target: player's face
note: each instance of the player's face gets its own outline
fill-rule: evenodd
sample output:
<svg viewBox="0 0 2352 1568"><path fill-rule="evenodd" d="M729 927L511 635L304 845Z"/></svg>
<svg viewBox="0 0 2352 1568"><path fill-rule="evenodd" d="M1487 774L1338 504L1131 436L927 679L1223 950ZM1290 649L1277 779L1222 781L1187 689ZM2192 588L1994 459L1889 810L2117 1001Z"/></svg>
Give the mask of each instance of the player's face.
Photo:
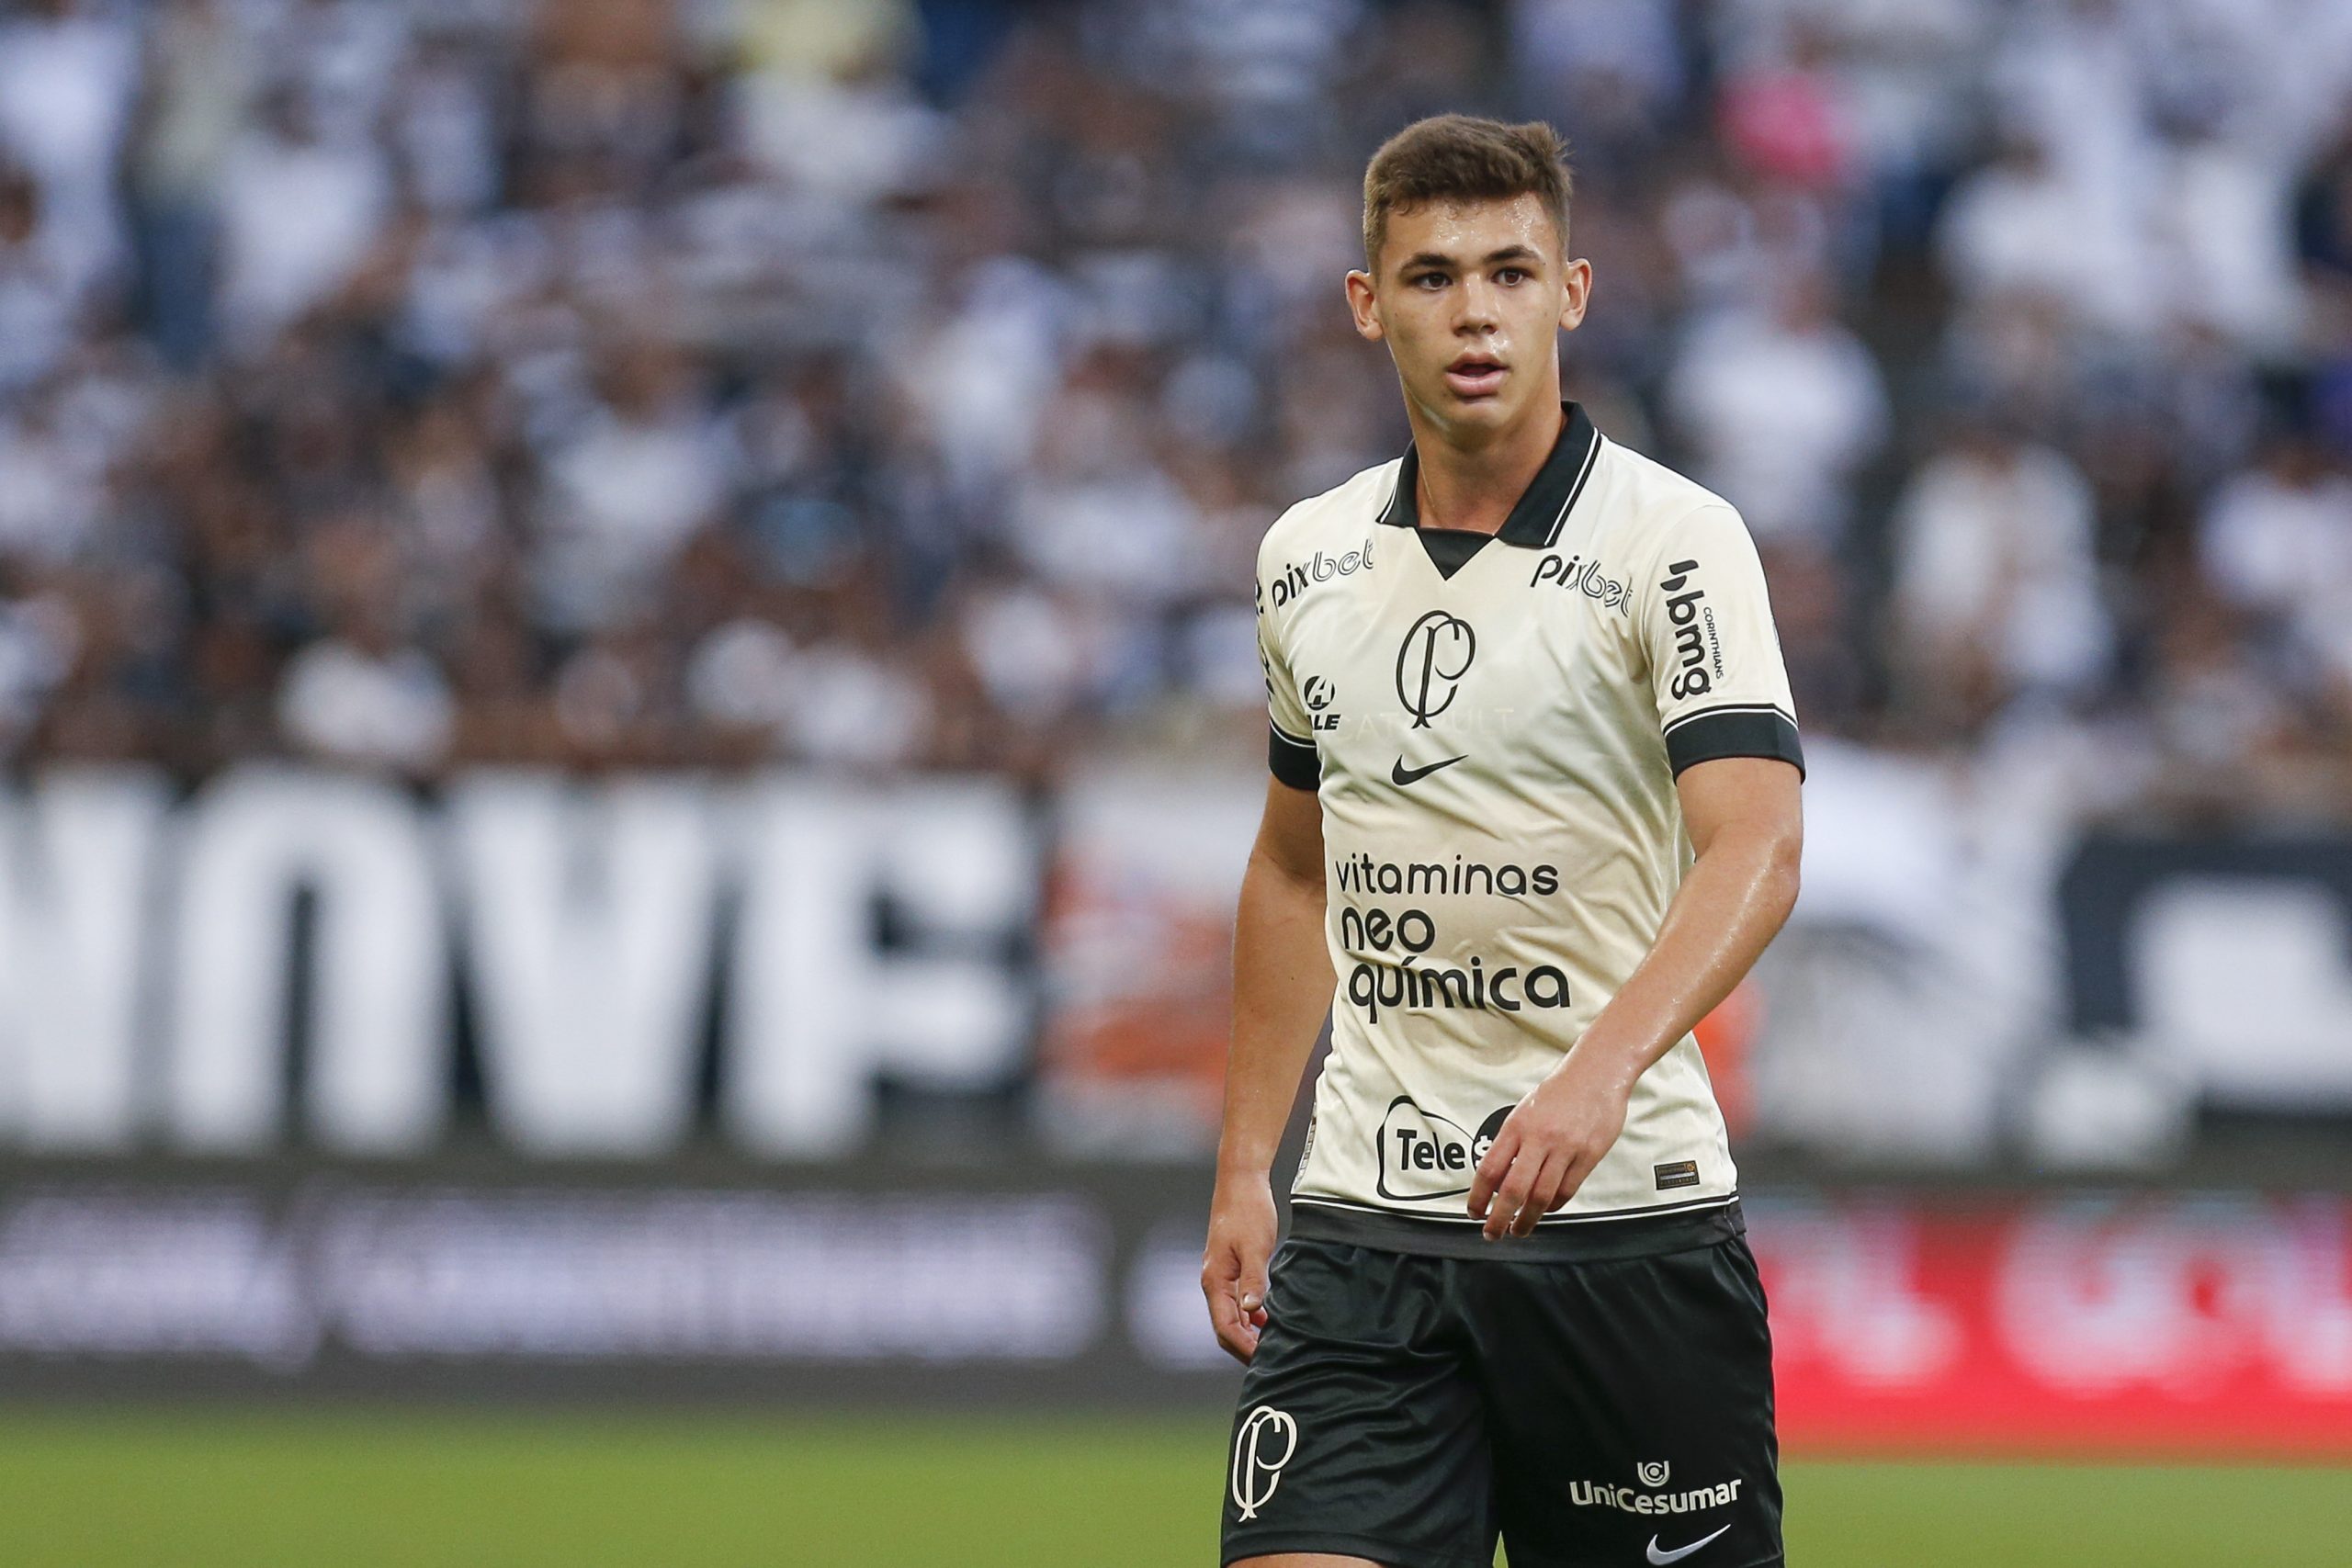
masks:
<svg viewBox="0 0 2352 1568"><path fill-rule="evenodd" d="M1387 343L1410 409L1443 435L1473 446L1538 411L1553 410L1560 398L1555 333L1574 328L1582 319L1589 286L1589 264L1564 258L1562 239L1537 197L1524 195L1505 200L1433 203L1391 215L1375 272L1351 272L1347 288L1358 331L1368 339Z"/></svg>

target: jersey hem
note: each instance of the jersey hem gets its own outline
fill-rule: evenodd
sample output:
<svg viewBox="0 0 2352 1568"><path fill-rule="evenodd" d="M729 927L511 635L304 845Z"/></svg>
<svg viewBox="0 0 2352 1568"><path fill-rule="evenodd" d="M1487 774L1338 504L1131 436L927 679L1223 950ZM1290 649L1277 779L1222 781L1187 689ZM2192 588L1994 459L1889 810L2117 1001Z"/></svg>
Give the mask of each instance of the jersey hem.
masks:
<svg viewBox="0 0 2352 1568"><path fill-rule="evenodd" d="M1466 1217L1457 1222L1310 1196L1294 1196L1289 1234L1295 1237L1423 1256L1496 1262L1591 1262L1648 1257L1704 1248L1746 1235L1745 1219L1736 1192L1678 1204L1658 1205L1602 1214L1547 1218L1531 1235L1497 1243L1485 1240L1480 1223Z"/></svg>

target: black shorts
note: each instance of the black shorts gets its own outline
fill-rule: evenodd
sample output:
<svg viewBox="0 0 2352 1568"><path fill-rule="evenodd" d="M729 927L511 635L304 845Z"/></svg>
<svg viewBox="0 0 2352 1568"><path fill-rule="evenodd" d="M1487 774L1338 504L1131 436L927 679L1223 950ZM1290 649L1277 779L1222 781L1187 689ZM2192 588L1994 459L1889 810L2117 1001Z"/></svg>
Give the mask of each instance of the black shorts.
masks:
<svg viewBox="0 0 2352 1568"><path fill-rule="evenodd" d="M1497 1242L1489 1258L1429 1256L1293 1233L1272 1260L1263 1337L1244 1379L1227 1468L1222 1562L1294 1551L1360 1556L1388 1568L1491 1568L1498 1534L1514 1568L1634 1568L1687 1562L1690 1568L1758 1568L1783 1561L1770 1344L1764 1296L1736 1206L1698 1218L1592 1225L1595 1256L1577 1261L1530 1260Z"/></svg>

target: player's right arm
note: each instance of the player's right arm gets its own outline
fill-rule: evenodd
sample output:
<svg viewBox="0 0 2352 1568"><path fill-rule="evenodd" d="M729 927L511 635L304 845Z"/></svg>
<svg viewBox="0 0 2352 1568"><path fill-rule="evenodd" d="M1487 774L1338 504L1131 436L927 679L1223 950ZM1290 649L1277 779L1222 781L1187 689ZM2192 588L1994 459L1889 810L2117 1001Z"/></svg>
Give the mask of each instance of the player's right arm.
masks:
<svg viewBox="0 0 2352 1568"><path fill-rule="evenodd" d="M1333 993L1334 977L1326 943L1322 823L1317 793L1270 778L1264 813L1243 877L1237 923L1233 971L1233 1011L1216 1178L1202 1282L1219 1344L1245 1364L1253 1354L1265 1316L1266 1274L1278 1233L1269 1170Z"/></svg>

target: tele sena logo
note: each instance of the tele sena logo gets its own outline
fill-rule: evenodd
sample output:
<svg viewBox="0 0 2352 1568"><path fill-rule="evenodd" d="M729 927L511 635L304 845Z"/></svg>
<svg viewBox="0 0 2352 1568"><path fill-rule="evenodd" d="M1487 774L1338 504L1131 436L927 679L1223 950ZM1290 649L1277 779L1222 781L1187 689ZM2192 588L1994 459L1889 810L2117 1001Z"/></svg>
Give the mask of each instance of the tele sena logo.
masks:
<svg viewBox="0 0 2352 1568"><path fill-rule="evenodd" d="M1491 1146L1513 1107L1506 1104L1494 1110L1474 1133L1444 1116L1424 1110L1408 1096L1392 1100L1378 1134L1377 1191L1391 1201L1425 1201L1457 1196L1468 1190L1470 1173Z"/></svg>
<svg viewBox="0 0 2352 1568"><path fill-rule="evenodd" d="M1396 1163L1400 1168L1422 1171L1444 1170L1457 1172L1466 1170L1474 1163L1470 1149L1458 1141L1433 1142L1418 1134L1412 1127L1399 1127L1395 1132Z"/></svg>

